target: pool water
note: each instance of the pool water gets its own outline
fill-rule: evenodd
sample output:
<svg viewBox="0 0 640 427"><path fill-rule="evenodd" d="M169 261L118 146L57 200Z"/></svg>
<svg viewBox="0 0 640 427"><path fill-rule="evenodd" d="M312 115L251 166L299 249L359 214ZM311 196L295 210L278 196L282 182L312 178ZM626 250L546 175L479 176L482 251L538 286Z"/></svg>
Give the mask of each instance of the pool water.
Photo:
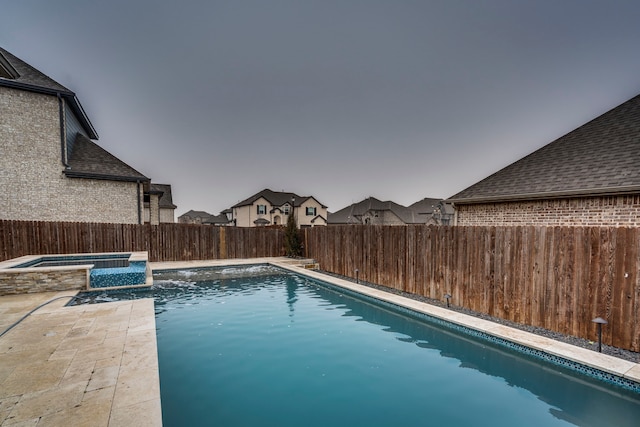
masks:
<svg viewBox="0 0 640 427"><path fill-rule="evenodd" d="M240 270L166 272L155 276L155 288L151 294L155 299L163 420L165 426L202 425L231 426L482 426L637 426L640 419L640 395L558 368L505 348L434 325L341 293L309 279L264 266L250 268L255 277L243 277Z"/></svg>
<svg viewBox="0 0 640 427"><path fill-rule="evenodd" d="M46 255L31 261L16 265L11 268L25 268L48 267L94 264L94 268L106 269L106 268L129 267L129 261L130 253L124 253L122 254L109 254L87 255Z"/></svg>

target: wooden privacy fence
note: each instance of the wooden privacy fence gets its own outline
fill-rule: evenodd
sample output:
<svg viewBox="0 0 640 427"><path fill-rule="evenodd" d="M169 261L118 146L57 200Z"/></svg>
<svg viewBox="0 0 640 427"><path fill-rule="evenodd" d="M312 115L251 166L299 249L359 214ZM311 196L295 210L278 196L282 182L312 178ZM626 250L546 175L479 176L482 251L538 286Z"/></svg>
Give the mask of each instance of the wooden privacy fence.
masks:
<svg viewBox="0 0 640 427"><path fill-rule="evenodd" d="M148 251L150 261L176 261L284 256L284 230L272 228L242 228L184 224L170 224L148 225L88 223L16 221L0 220L0 261L31 254L59 254L113 252Z"/></svg>
<svg viewBox="0 0 640 427"><path fill-rule="evenodd" d="M593 340L596 340L596 327L590 320L603 316L609 323L603 329L603 343L640 352L640 228L505 227L441 227L417 225L413 226L346 226L316 227L304 230L305 255L315 258L325 270L354 278L358 268L360 279L439 300L447 293L452 295L451 303L493 316ZM144 225L15 221L0 220L0 261L31 254L51 254L148 251L150 261L178 261L282 256L284 252L284 230L272 228L245 228L176 224Z"/></svg>
<svg viewBox="0 0 640 427"><path fill-rule="evenodd" d="M382 226L356 226L316 227L305 230L304 240L308 256L315 258L324 270L352 277L358 268L359 279L443 301L446 293L452 295L451 304L494 316L596 341L596 326L591 320L601 316L609 322L603 329L603 342L617 347L640 351L640 314L639 257L640 228L517 227L443 227L416 225L400 227Z"/></svg>

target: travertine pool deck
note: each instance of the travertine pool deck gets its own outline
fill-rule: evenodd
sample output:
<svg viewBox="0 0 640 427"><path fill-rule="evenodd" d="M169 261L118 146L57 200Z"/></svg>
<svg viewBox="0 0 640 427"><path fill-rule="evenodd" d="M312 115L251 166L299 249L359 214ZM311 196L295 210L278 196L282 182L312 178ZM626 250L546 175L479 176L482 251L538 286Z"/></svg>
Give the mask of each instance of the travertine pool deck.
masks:
<svg viewBox="0 0 640 427"><path fill-rule="evenodd" d="M162 426L154 305L152 299L145 299L64 307L75 292L52 292L44 293L0 296L0 333L37 306L58 297L65 297L40 308L0 338L0 426L118 426ZM254 259L151 263L152 270L193 268L268 263L461 325L572 360L608 372L640 382L640 364L627 361L477 318L336 278L298 266L288 258L258 258Z"/></svg>
<svg viewBox="0 0 640 427"><path fill-rule="evenodd" d="M0 338L0 426L8 426L162 426L154 309L152 299L63 307L71 298L62 298L40 308ZM51 292L47 293L14 295L0 297L0 333L35 307L56 297L75 295L75 292Z"/></svg>

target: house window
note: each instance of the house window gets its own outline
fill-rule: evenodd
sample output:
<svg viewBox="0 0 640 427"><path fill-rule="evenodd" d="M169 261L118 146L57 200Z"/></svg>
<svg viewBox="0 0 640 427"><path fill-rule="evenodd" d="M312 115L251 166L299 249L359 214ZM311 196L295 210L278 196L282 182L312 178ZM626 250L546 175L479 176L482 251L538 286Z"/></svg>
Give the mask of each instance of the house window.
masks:
<svg viewBox="0 0 640 427"><path fill-rule="evenodd" d="M285 205L284 208L284 214L287 215L288 215L290 211L290 207L289 205Z"/></svg>
<svg viewBox="0 0 640 427"><path fill-rule="evenodd" d="M316 214L316 207L307 207L306 210L306 215L309 216L315 216Z"/></svg>
<svg viewBox="0 0 640 427"><path fill-rule="evenodd" d="M260 215L265 215L266 213L266 205L257 205L257 214Z"/></svg>

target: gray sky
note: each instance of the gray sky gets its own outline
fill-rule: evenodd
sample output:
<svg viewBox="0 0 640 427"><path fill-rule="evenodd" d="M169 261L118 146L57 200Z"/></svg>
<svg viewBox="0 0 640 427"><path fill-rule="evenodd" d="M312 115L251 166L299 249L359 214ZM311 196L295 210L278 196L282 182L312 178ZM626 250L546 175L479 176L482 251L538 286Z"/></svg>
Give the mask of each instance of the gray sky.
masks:
<svg viewBox="0 0 640 427"><path fill-rule="evenodd" d="M438 1L326 0L271 1L215 0L113 0L97 2L82 0L0 0L0 45L76 93L99 134L100 145L158 183L171 183L178 216L190 209L216 213L265 188L315 196L333 212L369 196L408 205L425 197L446 198L640 93L640 5L639 1L539 0L442 0Z"/></svg>

